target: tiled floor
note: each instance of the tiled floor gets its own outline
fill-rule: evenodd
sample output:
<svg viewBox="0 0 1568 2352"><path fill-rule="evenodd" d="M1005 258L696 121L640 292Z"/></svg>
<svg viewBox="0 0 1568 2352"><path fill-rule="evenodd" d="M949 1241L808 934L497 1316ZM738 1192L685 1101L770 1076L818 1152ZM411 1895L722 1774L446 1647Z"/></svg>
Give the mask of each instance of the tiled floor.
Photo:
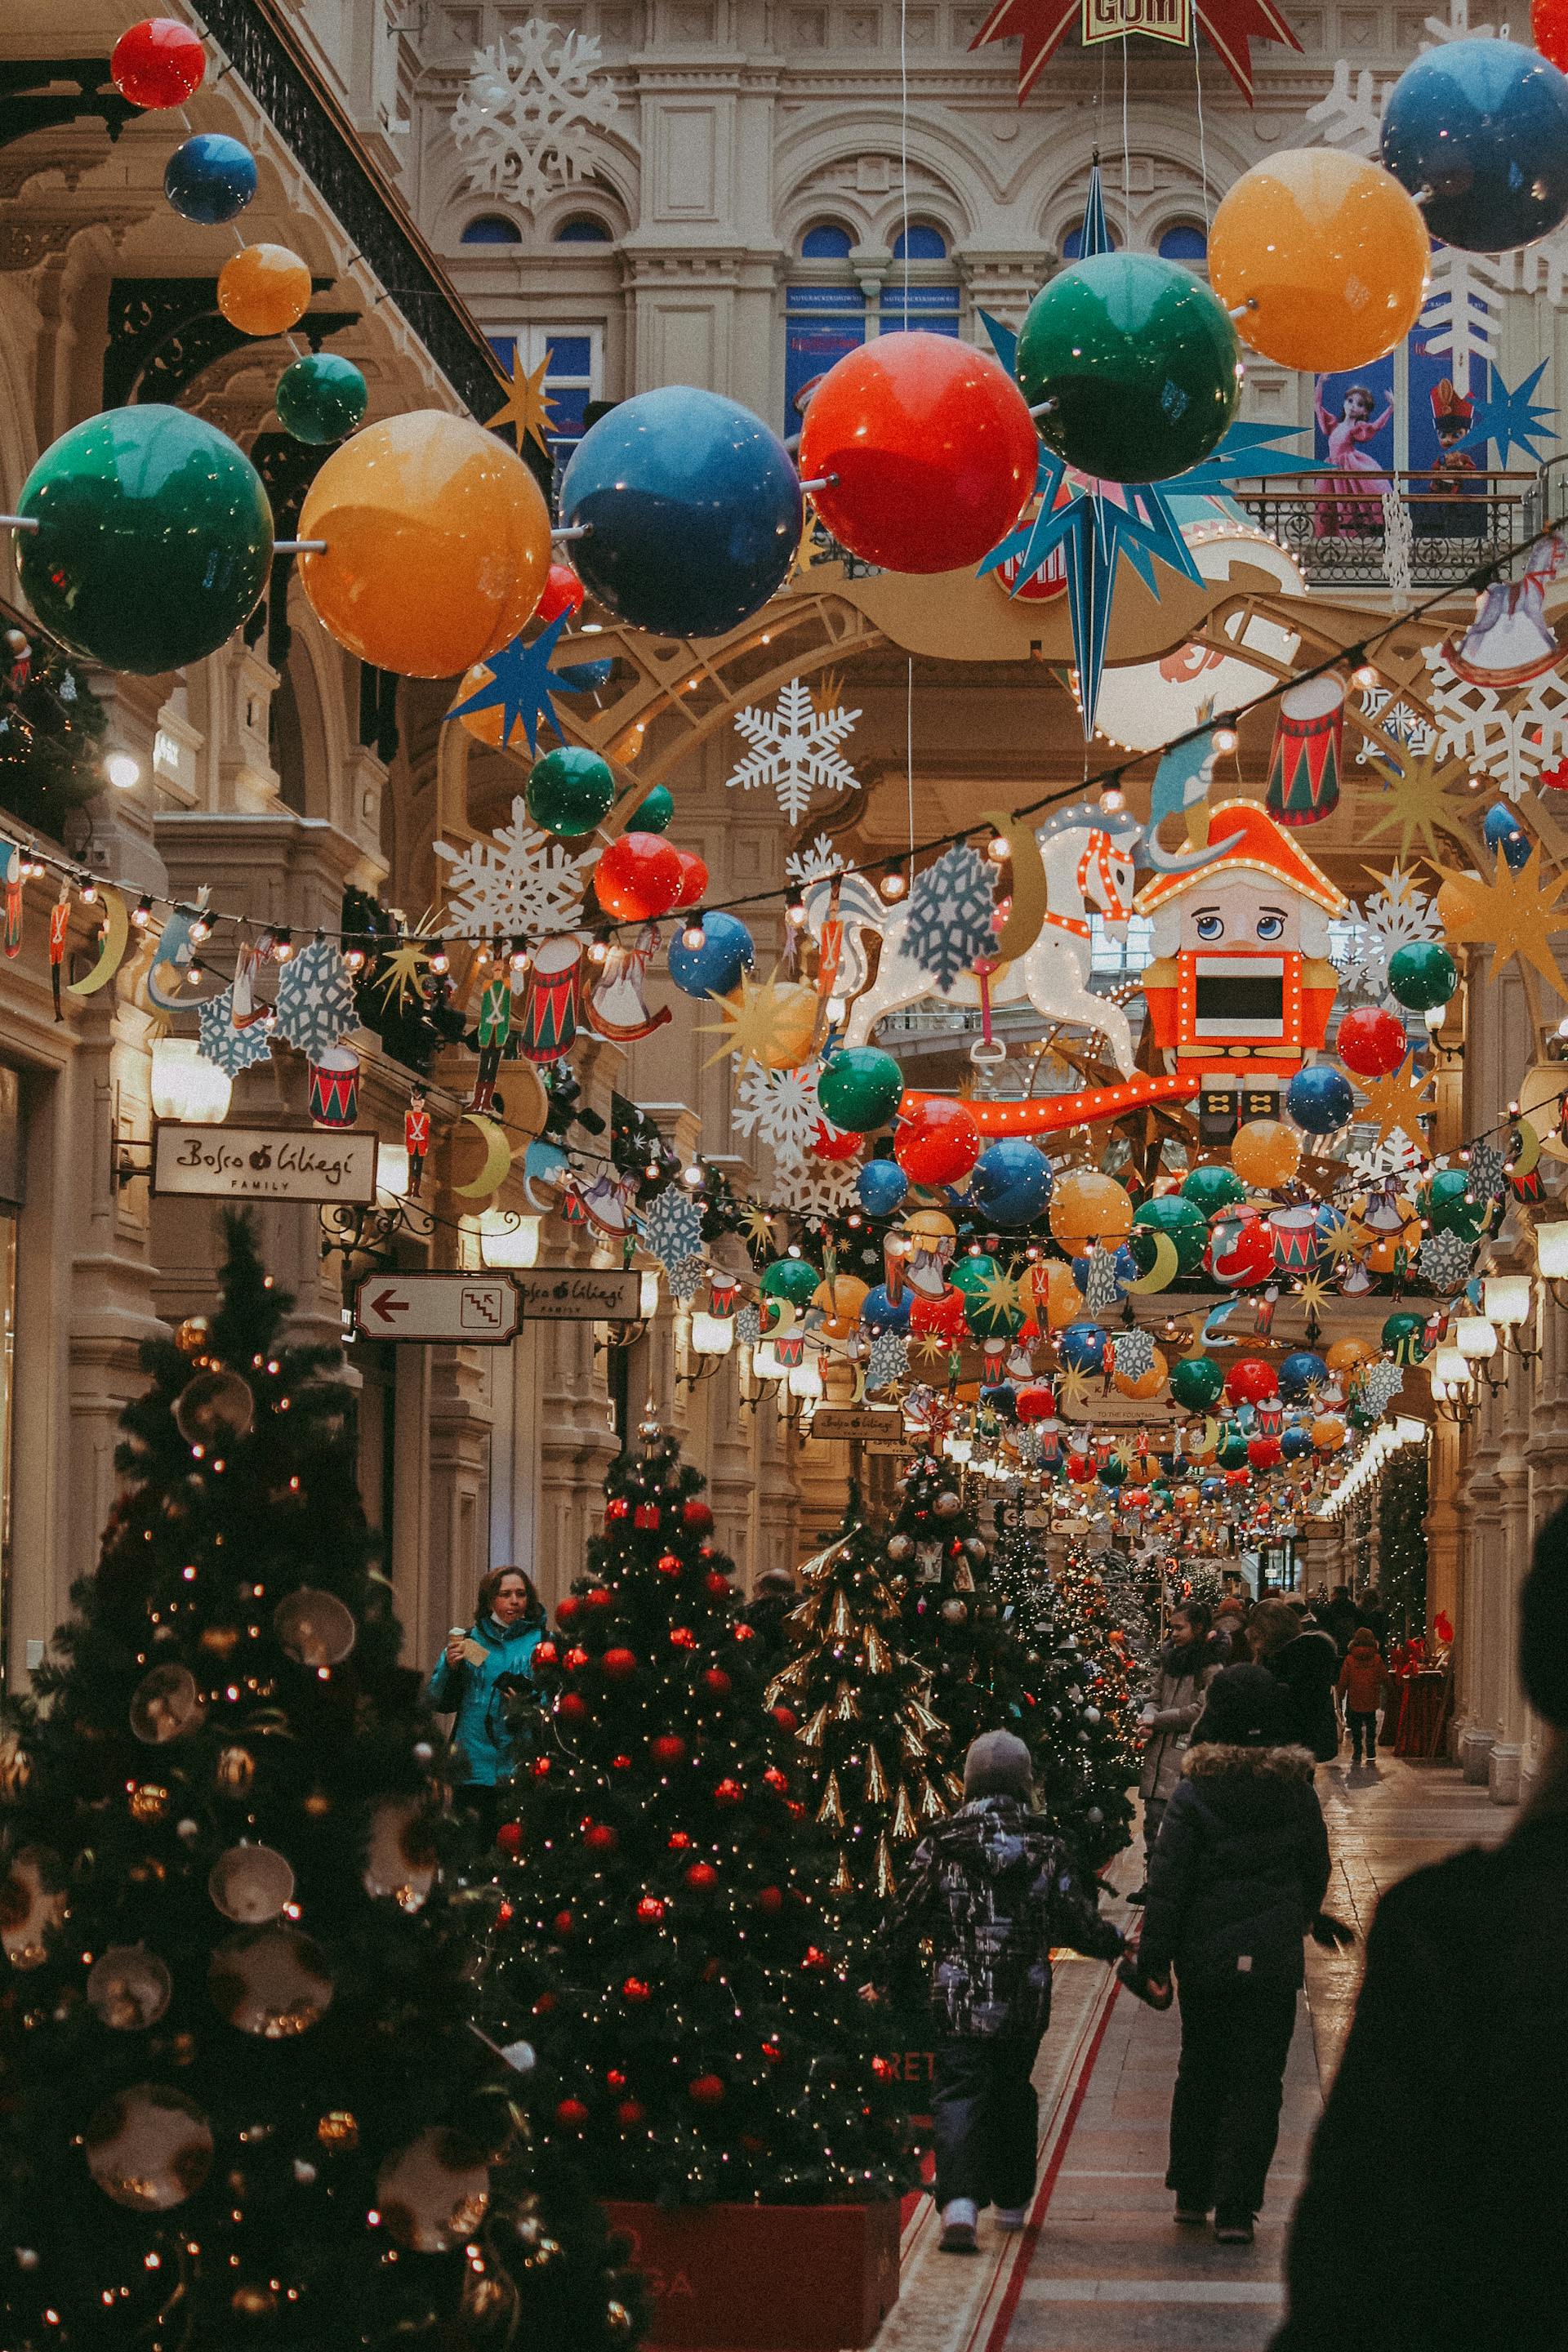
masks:
<svg viewBox="0 0 1568 2352"><path fill-rule="evenodd" d="M1220 2249L1209 2236L1176 2230L1163 2181L1170 2095L1180 2036L1175 2012L1161 2016L1112 1990L1109 1970L1069 1957L1058 1965L1057 2011L1036 2078L1041 2093L1041 2182L1028 2230L1010 2240L983 2221L978 2259L941 2255L930 2204L921 2207L907 2232L901 2300L876 2340L879 2352L1261 2352L1281 2314L1280 2262L1286 2229L1321 2096L1347 2032L1360 1969L1360 1944L1346 1957L1329 1957L1309 1945L1309 1982L1288 2067L1279 2148L1253 2249ZM1447 1768L1416 1769L1384 1758L1376 1773L1333 1766L1318 1776L1336 1866L1328 1907L1364 1932L1380 1891L1415 1868L1466 1843L1497 1841L1514 1819ZM1114 1874L1123 1885L1133 1882L1133 1855Z"/></svg>

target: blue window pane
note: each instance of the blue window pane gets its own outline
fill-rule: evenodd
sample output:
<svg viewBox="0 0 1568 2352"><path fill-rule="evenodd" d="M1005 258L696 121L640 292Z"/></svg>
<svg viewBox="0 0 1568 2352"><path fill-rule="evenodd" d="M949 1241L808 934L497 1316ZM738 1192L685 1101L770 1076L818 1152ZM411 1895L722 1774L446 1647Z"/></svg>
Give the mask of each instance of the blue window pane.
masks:
<svg viewBox="0 0 1568 2352"><path fill-rule="evenodd" d="M807 230L803 236L800 249L803 257L813 259L840 259L847 257L852 247L853 239L849 231L842 226L829 223L818 225Z"/></svg>
<svg viewBox="0 0 1568 2352"><path fill-rule="evenodd" d="M894 258L924 261L946 259L948 249L947 242L941 230L929 224L912 224L907 233L900 232L893 247Z"/></svg>
<svg viewBox="0 0 1568 2352"><path fill-rule="evenodd" d="M510 375L518 353L518 347L515 336L511 334L491 335L487 336L486 340L505 372Z"/></svg>
<svg viewBox="0 0 1568 2352"><path fill-rule="evenodd" d="M786 319L786 371L785 392L786 432L796 431L805 406L819 380L845 353L859 347L865 340L864 304L853 309L847 289L795 289L791 290ZM802 301L807 293L833 293L837 307L830 312Z"/></svg>
<svg viewBox="0 0 1568 2352"><path fill-rule="evenodd" d="M521 230L511 220L498 215L483 215L467 224L460 234L460 242L466 246L496 245L513 245L521 243Z"/></svg>
<svg viewBox="0 0 1568 2352"><path fill-rule="evenodd" d="M550 376L587 377L591 369L591 338L585 335L551 334L547 339Z"/></svg>
<svg viewBox="0 0 1568 2352"><path fill-rule="evenodd" d="M580 438L584 429L586 407L590 395L587 384L563 386L550 381L546 388L552 404L551 422L548 430L552 443Z"/></svg>
<svg viewBox="0 0 1568 2352"><path fill-rule="evenodd" d="M1159 241L1158 253L1161 257L1183 263L1201 263L1206 259L1206 236L1201 228L1190 224L1176 224L1165 231Z"/></svg>
<svg viewBox="0 0 1568 2352"><path fill-rule="evenodd" d="M954 336L959 334L959 289L952 286L910 286L906 309L904 286L899 283L884 287L880 305L880 323L883 333L915 330Z"/></svg>
<svg viewBox="0 0 1568 2352"><path fill-rule="evenodd" d="M791 318L799 313L816 312L852 315L865 310L865 298L858 289L847 287L792 287L788 291L787 307Z"/></svg>
<svg viewBox="0 0 1568 2352"><path fill-rule="evenodd" d="M1063 242L1063 256L1066 260L1074 261L1079 258L1082 253L1082 229L1075 227L1068 233ZM1119 249L1121 241L1113 227L1110 232L1111 249Z"/></svg>
<svg viewBox="0 0 1568 2352"><path fill-rule="evenodd" d="M612 242L611 232L605 224L595 217L584 215L570 218L555 231L553 242L571 244L606 244Z"/></svg>

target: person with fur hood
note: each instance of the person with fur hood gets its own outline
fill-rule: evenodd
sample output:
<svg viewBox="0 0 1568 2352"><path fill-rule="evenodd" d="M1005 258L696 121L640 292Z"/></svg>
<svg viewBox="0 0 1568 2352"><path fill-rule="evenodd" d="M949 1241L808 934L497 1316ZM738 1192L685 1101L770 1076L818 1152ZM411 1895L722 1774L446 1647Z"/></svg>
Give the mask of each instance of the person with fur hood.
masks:
<svg viewBox="0 0 1568 2352"><path fill-rule="evenodd" d="M1163 2004L1173 1967L1181 2007L1182 2043L1171 2116L1167 2187L1175 2191L1177 2222L1202 2229L1213 2210L1216 2241L1250 2244L1278 2137L1284 2074L1304 1976L1303 1937L1311 1930L1337 1938L1342 1932L1321 1915L1331 1868L1326 1829L1313 1784L1313 1754L1293 1741L1289 1696L1264 1667L1227 1666L1211 1682L1152 1853L1135 1989Z"/></svg>
<svg viewBox="0 0 1568 2352"><path fill-rule="evenodd" d="M1169 1639L1160 1653L1141 1721L1145 1738L1139 1784L1143 1808L1143 1838L1146 1858L1152 1851L1166 1806L1179 1781L1187 1739L1203 1711L1205 1694L1226 1660L1220 1644L1213 1638L1209 1608L1200 1602L1184 1600L1172 1610ZM1145 1892L1141 1888L1131 1899L1142 1903Z"/></svg>
<svg viewBox="0 0 1568 2352"><path fill-rule="evenodd" d="M916 1964L934 2029L935 2200L942 2215L942 2250L973 2252L980 2210L990 2203L1003 2230L1022 2229L1035 2189L1038 2115L1031 2072L1050 2014L1052 1946L1066 1945L1088 1957L1114 1961L1125 1940L1076 1879L1065 1843L1035 1810L1031 1757L1023 1740L999 1729L975 1738L964 1758L964 1804L921 1839L907 1874L890 1936L902 1975Z"/></svg>

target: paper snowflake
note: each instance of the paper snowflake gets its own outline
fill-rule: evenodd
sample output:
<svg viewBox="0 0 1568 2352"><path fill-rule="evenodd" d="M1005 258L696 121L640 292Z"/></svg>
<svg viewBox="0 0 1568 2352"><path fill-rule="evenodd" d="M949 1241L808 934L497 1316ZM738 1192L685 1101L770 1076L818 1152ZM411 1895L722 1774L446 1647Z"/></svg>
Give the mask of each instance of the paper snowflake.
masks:
<svg viewBox="0 0 1568 2352"><path fill-rule="evenodd" d="M233 1024L233 984L217 995L202 1003L198 1015L198 1053L231 1077L268 1058L270 1024L263 1018L239 1029Z"/></svg>
<svg viewBox="0 0 1568 2352"><path fill-rule="evenodd" d="M699 1254L701 1238L701 1213L695 1201L679 1186L671 1184L659 1193L641 1218L641 1236L648 1253L658 1258L670 1277L683 1262Z"/></svg>
<svg viewBox="0 0 1568 2352"><path fill-rule="evenodd" d="M1483 365L1499 358L1510 258L1444 245L1433 246L1427 300L1422 311L1418 331L1429 354L1449 358L1454 381L1462 385L1480 381Z"/></svg>
<svg viewBox="0 0 1568 2352"><path fill-rule="evenodd" d="M1155 1352L1152 1335L1140 1327L1120 1332L1114 1339L1114 1364L1116 1377L1136 1381L1144 1378L1153 1370Z"/></svg>
<svg viewBox="0 0 1568 2352"><path fill-rule="evenodd" d="M804 889L816 882L829 879L845 869L847 861L826 833L819 833L811 843L787 856L784 862L785 875Z"/></svg>
<svg viewBox="0 0 1568 2352"><path fill-rule="evenodd" d="M905 933L908 950L917 966L946 990L994 943L994 869L968 843L953 846L918 876L910 900Z"/></svg>
<svg viewBox="0 0 1568 2352"><path fill-rule="evenodd" d="M280 970L276 996L277 1031L291 1045L317 1060L358 1023L352 976L337 945L319 939L295 953Z"/></svg>
<svg viewBox="0 0 1568 2352"><path fill-rule="evenodd" d="M1395 481L1384 482L1381 493L1384 541L1384 571L1392 599L1397 610L1407 606L1412 600L1414 579L1414 528L1411 509Z"/></svg>
<svg viewBox="0 0 1568 2352"><path fill-rule="evenodd" d="M838 707L818 708L810 688L797 677L782 687L773 712L748 706L736 712L734 722L738 733L752 747L726 779L726 786L747 790L768 783L774 788L782 813L792 825L802 821L816 789L840 793L857 786L855 772L836 748L852 730L861 713Z"/></svg>
<svg viewBox="0 0 1568 2352"><path fill-rule="evenodd" d="M744 1136L757 1135L773 1154L776 1171L781 1173L800 1168L824 1121L818 1106L816 1072L808 1066L777 1071L752 1062L746 1066L738 1082L731 1116L734 1127Z"/></svg>
<svg viewBox="0 0 1568 2352"><path fill-rule="evenodd" d="M773 1189L778 1202L809 1222L835 1217L853 1207L857 1200L856 1179L859 1171L854 1163L807 1160L799 1165L776 1172Z"/></svg>
<svg viewBox="0 0 1568 2352"><path fill-rule="evenodd" d="M1348 1167L1369 1182L1380 1182L1392 1176L1413 1171L1423 1163L1426 1156L1422 1147L1411 1139L1402 1128L1395 1127L1387 1135L1361 1145L1352 1142L1345 1155Z"/></svg>
<svg viewBox="0 0 1568 2352"><path fill-rule="evenodd" d="M1394 864L1381 885L1356 910L1342 944L1336 941L1334 957L1347 992L1385 1001L1389 993L1387 977L1389 960L1399 948L1423 941L1442 940L1445 929L1436 912L1435 899L1418 889L1414 874Z"/></svg>
<svg viewBox="0 0 1568 2352"><path fill-rule="evenodd" d="M1522 801L1536 782L1541 770L1560 759L1568 746L1568 681L1553 670L1520 689L1501 689L1468 683L1451 669L1439 645L1425 648L1424 658L1430 674L1429 698L1442 751L1468 760L1477 771L1486 773L1507 798Z"/></svg>
<svg viewBox="0 0 1568 2352"><path fill-rule="evenodd" d="M472 70L452 112L452 134L468 167L469 186L509 197L523 210L531 210L551 189L591 177L598 165L591 134L606 127L618 108L616 94L597 74L603 64L600 39L531 18L514 27L490 47L474 52Z"/></svg>
<svg viewBox="0 0 1568 2352"><path fill-rule="evenodd" d="M568 931L578 926L588 870L597 852L578 853L531 824L522 797L513 797L511 822L498 828L495 835L459 850L437 841L434 853L452 866L447 884L449 903L444 931L448 936L493 932L529 936Z"/></svg>
<svg viewBox="0 0 1568 2352"><path fill-rule="evenodd" d="M1474 1245L1451 1230L1443 1229L1426 1235L1420 1245L1416 1265L1421 1277L1437 1291L1449 1294L1458 1291L1468 1280L1474 1256Z"/></svg>
<svg viewBox="0 0 1568 2352"><path fill-rule="evenodd" d="M1382 1415L1399 1395L1404 1384L1403 1368L1396 1364L1378 1361L1365 1368L1357 1385L1357 1398L1371 1412Z"/></svg>
<svg viewBox="0 0 1568 2352"><path fill-rule="evenodd" d="M1484 1139L1470 1148L1468 1170L1468 1189L1479 1201L1496 1200L1505 1190L1507 1155L1501 1148L1489 1139Z"/></svg>
<svg viewBox="0 0 1568 2352"><path fill-rule="evenodd" d="M1435 731L1423 710L1384 686L1362 689L1358 709L1395 743L1420 755L1432 748L1436 740ZM1386 757L1383 746L1372 737L1363 736L1355 755L1356 764L1363 766Z"/></svg>
<svg viewBox="0 0 1568 2352"><path fill-rule="evenodd" d="M686 1303L696 1297L710 1278L707 1259L699 1250L677 1261L668 1271L668 1280L672 1297L678 1302Z"/></svg>
<svg viewBox="0 0 1568 2352"><path fill-rule="evenodd" d="M1084 1282L1084 1303L1091 1315L1105 1312L1116 1307L1122 1294L1123 1279L1118 1269L1115 1250L1095 1249L1089 1256Z"/></svg>
<svg viewBox="0 0 1568 2352"><path fill-rule="evenodd" d="M867 1370L866 1385L868 1391L874 1393L895 1386L907 1378L909 1360L906 1341L900 1332L883 1329L874 1339Z"/></svg>
<svg viewBox="0 0 1568 2352"><path fill-rule="evenodd" d="M761 1338L761 1318L758 1307L753 1304L747 1304L740 1308L735 1318L737 1345L755 1348Z"/></svg>

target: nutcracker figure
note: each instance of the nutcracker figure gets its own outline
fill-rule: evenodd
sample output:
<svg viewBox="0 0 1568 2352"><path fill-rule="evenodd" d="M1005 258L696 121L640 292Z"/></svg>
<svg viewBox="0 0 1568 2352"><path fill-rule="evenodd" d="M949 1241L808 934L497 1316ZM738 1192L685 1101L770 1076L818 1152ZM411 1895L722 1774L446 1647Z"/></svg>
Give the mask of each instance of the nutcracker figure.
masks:
<svg viewBox="0 0 1568 2352"><path fill-rule="evenodd" d="M421 1194L425 1164L430 1144L431 1122L424 1089L416 1086L412 1088L405 1119L405 1143L408 1164L407 1193L409 1197L416 1198Z"/></svg>
<svg viewBox="0 0 1568 2352"><path fill-rule="evenodd" d="M476 1034L479 1061L471 1108L477 1112L489 1109L501 1061L510 1037L512 997L509 969L504 961L487 982L481 996Z"/></svg>

